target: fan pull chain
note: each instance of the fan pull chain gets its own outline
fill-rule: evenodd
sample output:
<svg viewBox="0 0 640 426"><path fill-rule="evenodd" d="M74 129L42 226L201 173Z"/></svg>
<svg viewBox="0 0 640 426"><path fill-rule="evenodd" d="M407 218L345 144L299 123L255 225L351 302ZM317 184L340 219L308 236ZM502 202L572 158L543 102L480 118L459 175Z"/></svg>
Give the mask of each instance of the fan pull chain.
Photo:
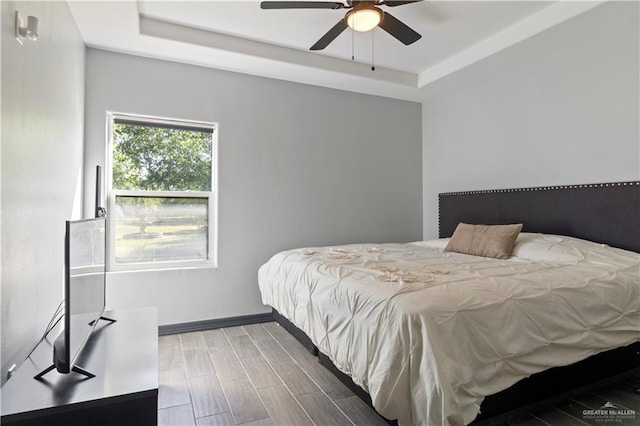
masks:
<svg viewBox="0 0 640 426"><path fill-rule="evenodd" d="M374 60L374 36L375 28L371 30L371 42L372 54L371 67L371 71L375 71Z"/></svg>
<svg viewBox="0 0 640 426"><path fill-rule="evenodd" d="M352 27L351 31L352 33L352 62L354 59L354 41L355 35L355 31Z"/></svg>

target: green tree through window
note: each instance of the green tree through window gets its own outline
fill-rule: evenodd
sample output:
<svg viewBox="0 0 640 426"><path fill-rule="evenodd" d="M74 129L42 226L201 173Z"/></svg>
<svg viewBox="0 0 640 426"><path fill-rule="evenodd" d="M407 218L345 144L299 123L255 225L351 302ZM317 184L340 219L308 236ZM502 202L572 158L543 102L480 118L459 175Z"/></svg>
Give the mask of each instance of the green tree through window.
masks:
<svg viewBox="0 0 640 426"><path fill-rule="evenodd" d="M210 133L177 129L126 124L113 124L113 188L123 190L184 191L211 191L212 138Z"/></svg>

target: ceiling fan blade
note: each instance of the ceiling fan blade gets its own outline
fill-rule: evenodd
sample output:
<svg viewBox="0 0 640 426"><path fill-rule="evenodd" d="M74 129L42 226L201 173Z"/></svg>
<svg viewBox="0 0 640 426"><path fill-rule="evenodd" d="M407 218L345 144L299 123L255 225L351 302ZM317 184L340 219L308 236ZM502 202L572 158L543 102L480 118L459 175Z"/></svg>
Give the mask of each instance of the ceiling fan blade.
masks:
<svg viewBox="0 0 640 426"><path fill-rule="evenodd" d="M391 7L401 6L402 5L414 3L424 1L422 0L397 0L399 1L391 0L385 0L380 4L385 5Z"/></svg>
<svg viewBox="0 0 640 426"><path fill-rule="evenodd" d="M337 2L326 2L292 1L263 1L260 5L261 9L341 9L346 8L344 4Z"/></svg>
<svg viewBox="0 0 640 426"><path fill-rule="evenodd" d="M328 46L333 40L337 37L347 28L347 24L345 19L340 19L340 21L335 25L312 46L309 50L321 50Z"/></svg>
<svg viewBox="0 0 640 426"><path fill-rule="evenodd" d="M421 35L387 12L384 12L384 17L378 26L400 41L406 45L410 45L420 39Z"/></svg>

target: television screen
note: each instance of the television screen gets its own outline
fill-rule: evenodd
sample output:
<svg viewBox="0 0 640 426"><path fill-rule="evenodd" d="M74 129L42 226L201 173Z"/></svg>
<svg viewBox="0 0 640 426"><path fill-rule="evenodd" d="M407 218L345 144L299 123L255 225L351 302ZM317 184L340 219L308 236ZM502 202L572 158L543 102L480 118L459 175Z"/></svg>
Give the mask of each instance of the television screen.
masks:
<svg viewBox="0 0 640 426"><path fill-rule="evenodd" d="M83 220L67 222L65 269L65 339L66 353L64 366L60 372L68 372L72 368L79 353L95 325L97 319L102 315L105 305L105 247L106 239L104 218Z"/></svg>

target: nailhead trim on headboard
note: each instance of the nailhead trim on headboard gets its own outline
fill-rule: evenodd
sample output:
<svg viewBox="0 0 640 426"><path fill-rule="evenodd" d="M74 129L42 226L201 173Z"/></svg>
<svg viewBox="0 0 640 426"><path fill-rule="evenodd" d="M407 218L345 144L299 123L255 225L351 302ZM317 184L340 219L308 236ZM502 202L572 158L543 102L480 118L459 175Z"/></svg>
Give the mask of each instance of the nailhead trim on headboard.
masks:
<svg viewBox="0 0 640 426"><path fill-rule="evenodd" d="M446 196L455 196L480 194L503 193L538 191L553 191L570 189L593 188L597 188L623 186L640 186L640 181L629 181L625 182L613 182L607 183L587 184L565 185L556 186L534 187L520 188L504 189L486 190L466 191L439 193L438 196L439 199ZM440 208L438 208L438 231L440 235L441 224Z"/></svg>
<svg viewBox="0 0 640 426"><path fill-rule="evenodd" d="M616 186L627 186L640 185L640 181L632 181L628 182L619 182L609 183L591 184L569 185L558 186L536 187L505 189L488 190L466 191L441 193L437 196L446 196L465 195L476 194L499 193L519 192L530 191L536 191L559 190L567 189L590 188Z"/></svg>

